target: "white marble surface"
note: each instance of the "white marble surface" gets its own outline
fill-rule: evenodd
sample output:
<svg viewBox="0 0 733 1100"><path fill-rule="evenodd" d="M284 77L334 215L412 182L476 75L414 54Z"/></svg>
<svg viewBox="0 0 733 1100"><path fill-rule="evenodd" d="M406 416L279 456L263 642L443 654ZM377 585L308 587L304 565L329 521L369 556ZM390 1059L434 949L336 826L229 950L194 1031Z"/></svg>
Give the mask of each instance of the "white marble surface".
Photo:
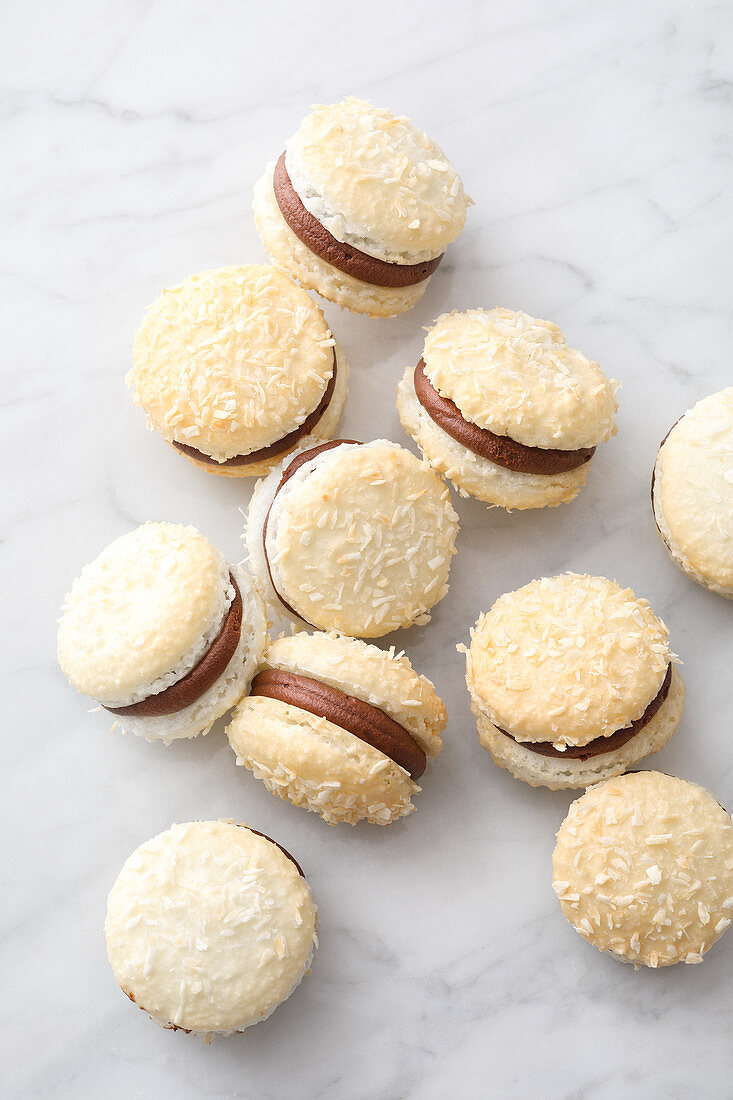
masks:
<svg viewBox="0 0 733 1100"><path fill-rule="evenodd" d="M88 0L70 5L8 0L0 8L2 392L4 617L9 644L3 663L4 730L2 944L4 1097L426 1098L503 1096L536 1098L731 1097L732 933L701 966L636 974L591 950L564 922L549 885L552 841L571 796L528 789L497 769L475 739L456 643L497 595L538 575L570 568L614 576L649 598L670 627L688 686L688 708L674 741L655 761L661 768L707 784L733 806L732 606L692 585L673 567L657 540L649 508L649 479L657 443L677 416L699 397L730 383L733 182L731 8L723 3L539 0L371 5ZM312 102L333 100L350 92L409 114L436 137L459 168L477 205L418 309L401 319L379 323L324 306L354 370L343 433L405 441L392 402L398 375L420 354L422 327L443 309L502 304L552 318L622 386L619 437L599 450L586 491L569 507L514 516L460 500L462 529L451 591L428 628L413 628L398 639L446 697L450 718L445 751L426 776L417 814L387 830L337 828L271 797L233 758L220 725L205 739L164 748L114 734L65 683L55 664L55 615L73 575L113 537L148 518L192 522L235 557L249 486L197 472L146 431L123 386L134 328L158 290L201 268L263 259L250 214L251 185ZM212 1046L157 1028L121 995L107 966L102 931L107 891L131 848L176 820L233 815L278 838L303 862L321 908L321 945L309 978L267 1024Z"/></svg>

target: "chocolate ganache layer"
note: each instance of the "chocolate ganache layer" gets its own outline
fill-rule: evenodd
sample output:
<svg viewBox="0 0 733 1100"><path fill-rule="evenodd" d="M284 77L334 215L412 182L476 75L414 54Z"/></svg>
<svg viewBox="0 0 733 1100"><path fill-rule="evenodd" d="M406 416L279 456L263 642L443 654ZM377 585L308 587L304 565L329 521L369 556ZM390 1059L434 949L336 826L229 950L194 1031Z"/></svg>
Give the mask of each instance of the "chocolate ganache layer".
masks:
<svg viewBox="0 0 733 1100"><path fill-rule="evenodd" d="M346 243L338 241L305 207L293 186L285 165L284 151L276 163L273 179L273 190L282 216L295 235L316 255L338 269L362 282L381 287L394 288L412 286L425 280L434 272L443 256L416 264L402 264L383 261L369 255Z"/></svg>
<svg viewBox="0 0 733 1100"><path fill-rule="evenodd" d="M315 428L325 413L332 399L335 387L337 374L337 356L334 348L332 373L319 404L306 418L301 425L272 444L244 455L236 455L221 462L198 449L174 440L173 445L176 449L200 462L217 467L240 467L274 459L291 449L305 436Z"/></svg>
<svg viewBox="0 0 733 1100"><path fill-rule="evenodd" d="M250 695L276 699L328 720L380 751L409 773L413 780L417 780L424 772L426 765L426 755L404 728L378 708L321 681L302 675L279 670L266 670L257 674L252 683Z"/></svg>
<svg viewBox="0 0 733 1100"><path fill-rule="evenodd" d="M207 651L195 666L182 678L160 693L151 695L135 704L119 708L105 707L111 713L125 716L146 717L159 717L176 713L195 703L220 678L233 656L239 643L242 623L242 597L231 572L229 578L235 590L235 594L220 632Z"/></svg>
<svg viewBox="0 0 733 1100"><path fill-rule="evenodd" d="M431 418L443 431L469 450L478 455L514 472L548 475L568 472L585 464L593 457L595 447L572 450L552 449L525 446L505 436L499 436L465 419L454 402L438 393L426 376L424 359L420 359L414 373L414 389L419 402Z"/></svg>
<svg viewBox="0 0 733 1100"><path fill-rule="evenodd" d="M672 668L671 663L668 668L660 690L647 707L642 716L627 726L608 736L601 736L580 747L568 746L564 751L556 749L551 742L534 742L522 741L517 743L537 754L558 759L571 759L583 761L599 755L620 749L643 729L657 713L667 698L671 682ZM496 727L505 735L516 741L512 735L499 727Z"/></svg>
<svg viewBox="0 0 733 1100"><path fill-rule="evenodd" d="M306 620L286 601L277 588L273 579L267 548L267 538L268 524L272 507L279 492L291 477L306 463L320 454L343 444L351 444L362 445L359 441L344 439L332 440L301 452L285 468L276 489L266 515L262 532L262 541L264 558L272 588L281 604L289 613L309 626L314 626Z"/></svg>

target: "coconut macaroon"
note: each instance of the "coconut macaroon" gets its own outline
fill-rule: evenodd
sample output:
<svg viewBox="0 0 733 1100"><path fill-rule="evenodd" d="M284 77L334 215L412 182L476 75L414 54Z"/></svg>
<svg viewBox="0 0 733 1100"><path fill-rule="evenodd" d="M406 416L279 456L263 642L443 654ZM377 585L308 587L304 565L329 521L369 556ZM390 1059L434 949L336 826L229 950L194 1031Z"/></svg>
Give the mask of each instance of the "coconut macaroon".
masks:
<svg viewBox="0 0 733 1100"><path fill-rule="evenodd" d="M164 291L148 310L136 334L134 344L134 366L126 377L135 403L144 409L150 427L193 463L208 472L233 477L260 476L304 440L321 441L334 435L347 390L348 366L320 310L302 288L268 265L245 265L206 271L190 276L179 285Z"/></svg>
<svg viewBox="0 0 733 1100"><path fill-rule="evenodd" d="M402 313L417 304L447 247L463 229L468 202L459 176L440 148L408 119L350 97L339 104L316 107L305 119L276 162L271 162L255 188L253 208L258 231L273 262L285 272L328 299L357 312L386 317Z"/></svg>
<svg viewBox="0 0 733 1100"><path fill-rule="evenodd" d="M537 580L499 598L488 613L481 616L472 632L470 648L459 647L466 655L466 678L480 741L498 765L529 784L553 789L580 788L621 773L668 742L679 722L684 704L684 687L669 647L667 627L654 614L648 602L606 578L569 573Z"/></svg>
<svg viewBox="0 0 733 1100"><path fill-rule="evenodd" d="M416 622L428 622L426 612L445 596L458 525L447 488L438 475L404 448L383 439L364 444L348 440L338 440L305 449L283 462L256 486L249 509L245 535L254 579L268 604L298 625L364 637L378 637Z"/></svg>
<svg viewBox="0 0 733 1100"><path fill-rule="evenodd" d="M573 499L584 485L596 446L615 434L616 383L606 378L597 364L569 345L557 325L506 309L476 309L442 315L428 332L422 356L416 367L408 367L398 386L397 407L405 431L414 439L429 462L453 482L461 493L511 510L555 506Z"/></svg>
<svg viewBox="0 0 733 1100"><path fill-rule="evenodd" d="M124 731L165 742L207 733L216 719L223 715L245 692L266 644L266 619L263 603L245 570L232 564L195 528L166 523L148 523L114 540L75 580L64 607L58 630L58 658L63 672L80 693L90 696L113 714Z"/></svg>
<svg viewBox="0 0 733 1100"><path fill-rule="evenodd" d="M127 859L110 893L105 928L108 956L116 979L127 996L161 1025L206 1036L236 1033L267 1018L293 991L309 968L316 945L316 909L307 883L297 862L275 842L245 826L225 821L194 821L174 826L142 845Z"/></svg>
<svg viewBox="0 0 733 1100"><path fill-rule="evenodd" d="M553 885L565 917L586 940L600 950L639 967L661 968L679 963L699 963L733 920L733 821L708 790L696 784L654 771L629 774L597 784L573 803L559 831L553 858Z"/></svg>
<svg viewBox="0 0 733 1100"><path fill-rule="evenodd" d="M677 421L660 446L652 480L652 502L657 529L673 560L690 578L719 595L733 600L733 386L703 399Z"/></svg>
<svg viewBox="0 0 733 1100"><path fill-rule="evenodd" d="M247 696L239 703L227 731L238 764L247 767L274 795L318 813L328 824L370 822L385 826L415 809L410 798L421 789L416 783L426 768L427 758L436 756L442 747L440 735L446 724L445 706L429 680L414 671L406 655L383 651L365 642L331 633L301 633L279 639L268 648Z"/></svg>

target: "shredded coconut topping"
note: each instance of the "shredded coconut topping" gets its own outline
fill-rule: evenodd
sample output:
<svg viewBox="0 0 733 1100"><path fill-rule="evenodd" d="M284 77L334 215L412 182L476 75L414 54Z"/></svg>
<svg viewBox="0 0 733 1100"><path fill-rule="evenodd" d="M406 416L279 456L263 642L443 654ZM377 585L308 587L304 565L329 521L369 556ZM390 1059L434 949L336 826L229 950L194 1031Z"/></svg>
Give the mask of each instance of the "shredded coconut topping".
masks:
<svg viewBox="0 0 733 1100"><path fill-rule="evenodd" d="M655 967L698 962L730 924L733 880L733 822L712 795L700 786L657 772L632 773L595 785L573 804L559 831L553 859L553 887L566 917L582 936L604 951L609 951L634 964ZM609 808L613 812L614 824L606 822Z"/></svg>
<svg viewBox="0 0 733 1100"><path fill-rule="evenodd" d="M479 617L467 656L467 683L477 705L492 723L511 734L518 741L551 741L556 747L581 746L601 736L607 736L637 720L659 691L671 659L667 628L654 614L648 602L606 578L569 573L537 580L499 598L489 612Z"/></svg>
<svg viewBox="0 0 733 1100"><path fill-rule="evenodd" d="M105 931L110 962L121 988L156 1020L205 1034L240 1030L267 1017L297 986L310 964L316 942L316 912L308 885L293 863L273 842L228 822L205 821L176 825L138 848L127 860L109 896Z"/></svg>
<svg viewBox="0 0 733 1100"><path fill-rule="evenodd" d="M268 523L267 542L268 556L276 588L305 621L323 628L363 637L376 637L410 624L445 596L458 523L447 489L440 477L406 450L389 441L377 440L363 446L344 445L333 449L304 464L275 496Z"/></svg>
<svg viewBox="0 0 733 1100"><path fill-rule="evenodd" d="M436 144L406 118L395 116L362 100L348 98L340 104L315 107L286 146L286 167L293 186L306 209L338 240L350 244L369 255L388 262L412 264L440 256L463 228L468 200L456 170Z"/></svg>
<svg viewBox="0 0 733 1100"><path fill-rule="evenodd" d="M506 436L526 446L572 450L594 446L615 433L616 383L606 378L597 364L569 345L557 325L522 313L497 307L491 310L478 309L441 315L427 334L423 354L427 376L437 392L455 402L464 418L499 436Z"/></svg>
<svg viewBox="0 0 733 1100"><path fill-rule="evenodd" d="M219 461L265 448L299 427L320 402L332 373L334 340L322 314L306 292L273 267L252 265L209 270L189 277L178 286L164 291L148 310L134 340L134 366L126 378L136 404L144 408L150 426L168 440L191 446Z"/></svg>

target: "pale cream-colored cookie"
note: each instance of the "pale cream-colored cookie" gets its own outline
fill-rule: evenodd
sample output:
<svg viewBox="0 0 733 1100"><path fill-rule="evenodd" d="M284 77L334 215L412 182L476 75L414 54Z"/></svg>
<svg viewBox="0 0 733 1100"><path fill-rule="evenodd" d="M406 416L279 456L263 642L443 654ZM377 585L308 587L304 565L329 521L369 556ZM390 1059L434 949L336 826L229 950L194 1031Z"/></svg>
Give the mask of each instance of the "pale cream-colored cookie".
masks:
<svg viewBox="0 0 733 1100"><path fill-rule="evenodd" d="M640 717L661 686L671 659L667 629L646 601L606 578L568 573L553 577L544 577L500 597L474 628L467 658L467 675L472 692L497 723L521 741L550 741L558 748L583 745L600 736L607 736Z"/></svg>
<svg viewBox="0 0 733 1100"><path fill-rule="evenodd" d="M435 142L406 118L351 97L338 104L316 106L286 145L286 165L290 179L304 206L339 241L348 243L369 255L387 262L413 264L440 256L461 231L465 222L467 201L459 175Z"/></svg>
<svg viewBox="0 0 733 1100"><path fill-rule="evenodd" d="M419 366L407 368L398 388L397 407L403 427L413 437L430 463L449 477L463 494L510 509L554 506L573 499L585 482L595 446L615 433L616 383L606 378L597 364L569 345L557 325L506 309L478 309L441 315L428 332Z"/></svg>
<svg viewBox="0 0 733 1100"><path fill-rule="evenodd" d="M696 582L729 599L733 599L733 387L729 387L700 401L674 425L659 450L655 467L652 493L654 514L659 534L676 564Z"/></svg>
<svg viewBox="0 0 733 1100"><path fill-rule="evenodd" d="M478 619L466 655L466 678L481 743L500 765L528 783L556 788L586 785L590 777L617 774L669 740L679 721L684 703L684 689L669 646L667 629L645 600L605 578L570 573L541 579L500 597L489 611Z"/></svg>
<svg viewBox="0 0 733 1100"><path fill-rule="evenodd" d="M282 159L283 178L273 162L255 189L254 207L257 229L274 263L312 289L348 308L378 316L391 316L408 310L423 295L436 262L462 230L469 201L456 170L435 143L407 119L351 97L340 103L316 107L286 144ZM430 267L410 272L406 269L425 263Z"/></svg>
<svg viewBox="0 0 733 1100"><path fill-rule="evenodd" d="M248 512L246 536L253 576L267 602L297 623L361 637L378 637L417 621L427 621L423 616L446 594L458 523L447 489L437 474L405 449L384 439L363 445L342 441L312 456L281 484L284 476L305 451L283 463L256 487Z"/></svg>
<svg viewBox="0 0 733 1100"><path fill-rule="evenodd" d="M416 673L405 655L383 650L360 640L329 633L300 633L274 641L265 654L248 696L240 701L227 731L238 764L247 767L276 796L314 811L330 824L367 821L384 826L414 810L411 799L420 789L408 770L411 765L415 774L442 749L441 734L446 722L445 707L430 681Z"/></svg>
<svg viewBox="0 0 733 1100"><path fill-rule="evenodd" d="M733 822L711 793L697 784L650 770L613 778L592 787L573 804L559 831L553 858L553 885L565 917L588 942L625 962L656 968L681 963L699 963L733 920Z"/></svg>
<svg viewBox="0 0 733 1100"><path fill-rule="evenodd" d="M277 844L244 826L224 821L195 821L176 825L140 846L126 861L109 895L105 931L109 960L119 985L129 998L164 1027L182 1029L208 1037L215 1033L232 1034L265 1019L293 992L310 966L316 944L316 910L309 888L297 864Z"/></svg>
<svg viewBox="0 0 733 1100"><path fill-rule="evenodd" d="M147 523L113 541L76 579L66 600L58 630L58 657L61 668L74 687L114 713L117 723L126 731L138 733L148 739L168 741L207 732L215 720L233 705L245 690L266 643L266 622L263 604L247 573L230 563L197 529L169 523Z"/></svg>
<svg viewBox="0 0 733 1100"><path fill-rule="evenodd" d="M202 272L163 292L147 312L134 340L134 365L127 377L135 402L145 410L149 425L173 446L189 448L182 453L207 471L232 476L258 476L307 438L324 439L334 430L345 398L348 367L319 309L302 288L270 265L246 265Z"/></svg>

